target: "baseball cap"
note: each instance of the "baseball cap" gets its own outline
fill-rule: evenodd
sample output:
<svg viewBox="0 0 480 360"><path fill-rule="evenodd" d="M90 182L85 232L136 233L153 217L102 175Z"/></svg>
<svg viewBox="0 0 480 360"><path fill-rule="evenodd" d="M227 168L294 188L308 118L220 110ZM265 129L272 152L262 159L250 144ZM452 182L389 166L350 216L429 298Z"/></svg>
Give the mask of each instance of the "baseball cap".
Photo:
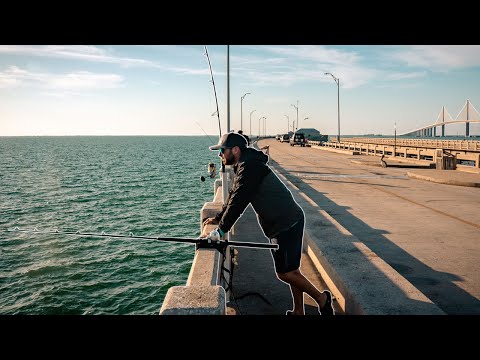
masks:
<svg viewBox="0 0 480 360"><path fill-rule="evenodd" d="M247 141L245 137L237 133L231 132L230 133L226 133L222 135L217 145L210 146L209 149L212 150L218 150L221 148L225 149L228 148L232 148L236 146L240 147L241 148L246 148L247 146Z"/></svg>

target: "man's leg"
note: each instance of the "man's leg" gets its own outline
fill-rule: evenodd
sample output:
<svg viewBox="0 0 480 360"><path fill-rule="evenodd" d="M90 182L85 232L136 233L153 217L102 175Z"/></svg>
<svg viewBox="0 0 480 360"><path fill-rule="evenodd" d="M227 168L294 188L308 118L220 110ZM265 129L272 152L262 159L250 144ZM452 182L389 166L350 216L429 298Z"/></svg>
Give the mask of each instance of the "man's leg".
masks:
<svg viewBox="0 0 480 360"><path fill-rule="evenodd" d="M327 296L321 292L303 275L299 269L298 269L285 273L278 273L277 275L279 279L285 282L290 285L292 291L292 295L294 299L295 307L295 313L298 313L297 304L297 297L301 298L302 306L302 312L303 310L303 292L307 293L310 296L315 300L320 307L324 307L327 300Z"/></svg>
<svg viewBox="0 0 480 360"><path fill-rule="evenodd" d="M276 238L271 239L271 243L277 243L279 246L278 250L272 251L274 259L277 276L279 279L290 285L291 290L294 303L294 314L300 314L304 313L303 291L305 292L316 301L320 308L324 308L328 300L327 294L321 292L301 273L300 268L303 244L304 219L302 219L296 224L286 231L278 234Z"/></svg>
<svg viewBox="0 0 480 360"><path fill-rule="evenodd" d="M294 286L290 285L289 284L292 295L293 301L293 314L296 315L304 315L305 313L304 308L304 304L303 291L300 290Z"/></svg>

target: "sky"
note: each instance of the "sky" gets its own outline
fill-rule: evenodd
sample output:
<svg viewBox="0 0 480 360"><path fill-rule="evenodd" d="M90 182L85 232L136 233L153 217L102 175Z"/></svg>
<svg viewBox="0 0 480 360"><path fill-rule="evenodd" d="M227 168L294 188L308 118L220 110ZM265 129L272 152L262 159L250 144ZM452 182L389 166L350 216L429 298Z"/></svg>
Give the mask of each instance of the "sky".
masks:
<svg viewBox="0 0 480 360"><path fill-rule="evenodd" d="M459 114L468 99L476 109L480 109L480 45L356 45L352 46L314 45L233 45L229 47L230 130L243 129L245 134L256 136L265 116L266 134L286 133L298 116L298 128L316 128L323 134L334 135L338 134L338 89L340 104L340 131L341 135L393 134L395 126L399 134L434 123L444 106L453 119ZM219 135L219 129L215 94L216 90L222 133L227 130L227 46L206 44L213 72L214 89L204 45L117 45L113 46L87 45L0 45L0 136L91 135ZM472 125L471 132L479 134L480 124ZM329 72L339 79L339 87L332 76L324 74Z"/></svg>

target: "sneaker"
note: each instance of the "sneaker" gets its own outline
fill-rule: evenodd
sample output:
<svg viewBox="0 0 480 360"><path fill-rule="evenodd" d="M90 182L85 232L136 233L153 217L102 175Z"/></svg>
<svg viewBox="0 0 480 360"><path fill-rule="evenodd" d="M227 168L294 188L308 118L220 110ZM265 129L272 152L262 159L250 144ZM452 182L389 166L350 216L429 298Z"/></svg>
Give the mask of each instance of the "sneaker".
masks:
<svg viewBox="0 0 480 360"><path fill-rule="evenodd" d="M329 316L331 315L335 315L335 313L332 302L332 295L330 291L328 290L326 290L322 293L325 293L327 296L327 300L324 306L325 307L320 308L319 306L319 311L321 315L325 315Z"/></svg>
<svg viewBox="0 0 480 360"><path fill-rule="evenodd" d="M295 315L294 311L292 310L287 310L286 313L287 317L289 315ZM303 315L305 315L304 313Z"/></svg>

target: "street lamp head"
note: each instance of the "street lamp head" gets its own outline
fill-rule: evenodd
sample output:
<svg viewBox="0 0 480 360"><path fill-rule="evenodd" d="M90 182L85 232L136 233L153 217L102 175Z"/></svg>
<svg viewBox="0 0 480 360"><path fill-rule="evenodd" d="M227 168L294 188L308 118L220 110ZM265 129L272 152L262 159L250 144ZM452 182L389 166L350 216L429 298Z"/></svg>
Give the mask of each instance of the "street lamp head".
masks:
<svg viewBox="0 0 480 360"><path fill-rule="evenodd" d="M333 78L335 82L337 82L338 85L338 78L335 77L332 73L326 72L325 75L329 75L333 77L331 78Z"/></svg>
<svg viewBox="0 0 480 360"><path fill-rule="evenodd" d="M241 98L243 100L246 95L250 94L252 94L248 92L244 94Z"/></svg>

